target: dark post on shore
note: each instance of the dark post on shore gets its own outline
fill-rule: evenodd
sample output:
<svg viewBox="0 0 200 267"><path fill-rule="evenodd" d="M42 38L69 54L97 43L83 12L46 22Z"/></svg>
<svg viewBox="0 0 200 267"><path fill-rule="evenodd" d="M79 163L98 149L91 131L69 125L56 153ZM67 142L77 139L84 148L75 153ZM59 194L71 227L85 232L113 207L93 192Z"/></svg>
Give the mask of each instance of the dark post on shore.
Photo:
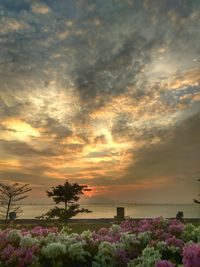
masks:
<svg viewBox="0 0 200 267"><path fill-rule="evenodd" d="M117 207L117 215L115 217L116 220L119 221L123 221L125 218L125 208L123 207Z"/></svg>
<svg viewBox="0 0 200 267"><path fill-rule="evenodd" d="M179 220L181 220L182 222L183 218L184 215L182 211L178 211L176 215L176 219Z"/></svg>

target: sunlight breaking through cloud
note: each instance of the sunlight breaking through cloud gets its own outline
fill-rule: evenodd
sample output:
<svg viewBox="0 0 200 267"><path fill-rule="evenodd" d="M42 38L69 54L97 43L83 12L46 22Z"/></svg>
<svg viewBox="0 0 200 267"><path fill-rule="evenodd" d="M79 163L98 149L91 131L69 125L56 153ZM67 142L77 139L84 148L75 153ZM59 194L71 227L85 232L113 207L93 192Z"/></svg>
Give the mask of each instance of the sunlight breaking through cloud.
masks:
<svg viewBox="0 0 200 267"><path fill-rule="evenodd" d="M21 0L16 2L2 0L0 6L1 11L0 28L0 74L1 78L0 95L0 179L27 182L36 187L38 194L46 187L66 179L88 184L95 190L89 197L91 202L95 195L115 201L117 193L122 201L127 198L141 200L146 191L149 200L159 201L161 196L154 193L168 186L173 194L177 193L178 181L182 181L182 187L191 188L187 195L176 196L181 201L189 201L193 193L193 177L197 177L200 173L198 160L199 156L200 116L200 56L199 52L200 34L199 29L200 25L199 6L198 1L160 1L148 0L140 1L134 0L122 1L114 0L106 1L94 0L61 1L45 0L37 1ZM168 191L162 197L168 199Z"/></svg>

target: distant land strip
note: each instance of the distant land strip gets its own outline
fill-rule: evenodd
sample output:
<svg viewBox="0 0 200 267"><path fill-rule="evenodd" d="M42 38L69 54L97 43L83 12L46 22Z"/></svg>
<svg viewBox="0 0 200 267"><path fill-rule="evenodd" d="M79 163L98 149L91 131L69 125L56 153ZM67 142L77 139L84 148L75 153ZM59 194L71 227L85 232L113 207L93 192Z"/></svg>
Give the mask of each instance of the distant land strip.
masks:
<svg viewBox="0 0 200 267"><path fill-rule="evenodd" d="M79 219L71 219L67 222L72 223L114 223L117 221L113 218L101 218L87 219L81 218ZM39 224L48 223L54 224L63 223L62 221L54 220L49 220L31 219L17 219L13 222L11 223L16 224ZM200 223L200 218L184 218L183 221L185 223ZM142 220L150 220L153 218L132 218L131 220L137 221ZM5 224L5 220L0 219L0 224ZM169 219L173 219L171 218L166 218Z"/></svg>

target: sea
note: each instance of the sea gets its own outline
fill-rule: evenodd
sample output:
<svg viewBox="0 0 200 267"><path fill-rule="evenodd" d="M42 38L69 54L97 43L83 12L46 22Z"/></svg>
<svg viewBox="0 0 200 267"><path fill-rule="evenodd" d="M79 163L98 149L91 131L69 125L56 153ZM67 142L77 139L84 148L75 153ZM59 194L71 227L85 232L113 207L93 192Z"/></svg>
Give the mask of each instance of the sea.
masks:
<svg viewBox="0 0 200 267"><path fill-rule="evenodd" d="M113 218L116 214L116 207L125 207L125 216L133 218L152 218L161 216L164 218L171 218L175 217L178 211L182 211L184 215L184 218L200 218L200 205L196 204L130 204L120 203L106 204L97 203L93 204L82 204L81 207L86 208L92 211L91 213L83 213L79 214L74 218L83 218L88 219L97 218L95 219L102 218ZM47 204L25 204L21 205L23 212L20 217L22 219L32 219L45 213L55 205Z"/></svg>

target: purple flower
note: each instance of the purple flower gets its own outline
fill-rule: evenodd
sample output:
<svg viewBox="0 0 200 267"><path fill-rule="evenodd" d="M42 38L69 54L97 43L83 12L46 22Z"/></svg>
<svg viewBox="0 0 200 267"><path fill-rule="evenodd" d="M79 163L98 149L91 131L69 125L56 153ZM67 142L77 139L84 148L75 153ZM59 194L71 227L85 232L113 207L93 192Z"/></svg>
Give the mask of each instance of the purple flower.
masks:
<svg viewBox="0 0 200 267"><path fill-rule="evenodd" d="M2 259L6 259L5 260L9 259L12 255L14 253L15 249L12 245L9 244L7 247L5 247L1 254Z"/></svg>
<svg viewBox="0 0 200 267"><path fill-rule="evenodd" d="M151 220L150 220L144 219L146 220L141 220L139 223L139 227L138 228L139 232L143 232L152 230L153 226L151 223Z"/></svg>
<svg viewBox="0 0 200 267"><path fill-rule="evenodd" d="M155 267L175 267L175 265L169 261L165 260L160 260L156 262Z"/></svg>
<svg viewBox="0 0 200 267"><path fill-rule="evenodd" d="M127 255L125 250L121 248L118 248L116 251L116 252L115 256L118 263L118 265L119 267L123 267L127 266L127 262L130 260Z"/></svg>
<svg viewBox="0 0 200 267"><path fill-rule="evenodd" d="M130 220L123 221L120 225L122 231L124 232L128 232L133 233L138 232L138 227L136 223L137 222L133 222L135 221L128 219Z"/></svg>
<svg viewBox="0 0 200 267"><path fill-rule="evenodd" d="M200 244L197 244L193 243L185 246L183 250L183 261L184 267L199 267L200 265Z"/></svg>
<svg viewBox="0 0 200 267"><path fill-rule="evenodd" d="M18 259L18 266L20 267L24 267L31 263L33 258L33 251L30 249L25 249L19 248L16 252Z"/></svg>

